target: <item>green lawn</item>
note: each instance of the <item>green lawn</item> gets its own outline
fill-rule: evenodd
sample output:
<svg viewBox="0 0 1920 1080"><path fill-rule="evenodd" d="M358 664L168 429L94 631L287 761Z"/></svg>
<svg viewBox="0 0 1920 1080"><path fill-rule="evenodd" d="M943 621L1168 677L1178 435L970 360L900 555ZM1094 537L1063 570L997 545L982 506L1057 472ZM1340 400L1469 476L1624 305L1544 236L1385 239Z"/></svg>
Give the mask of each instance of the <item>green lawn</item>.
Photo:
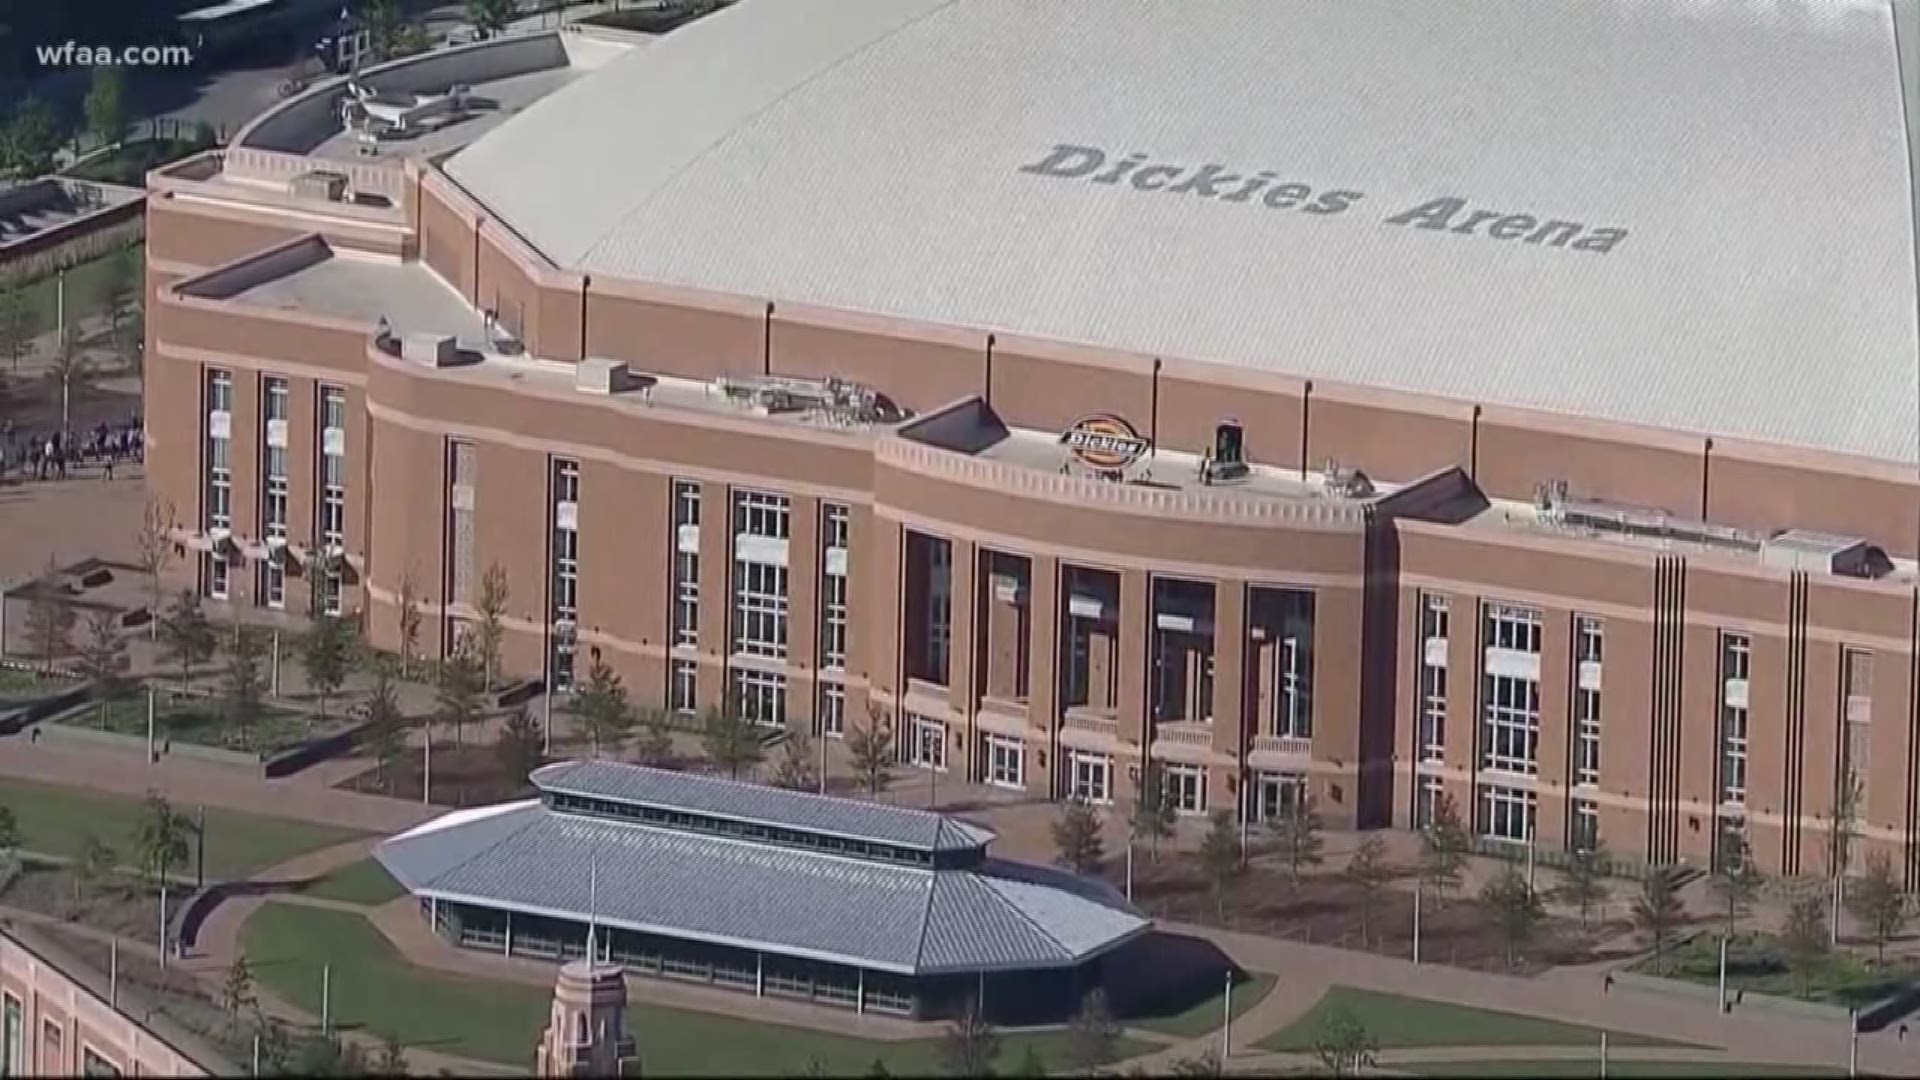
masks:
<svg viewBox="0 0 1920 1080"><path fill-rule="evenodd" d="M114 254L110 253L69 267L66 277L66 310L70 325L82 318L104 313L107 305L106 293L110 282L109 264ZM21 287L29 315L29 324L36 335L54 330L57 310L57 275L50 275Z"/></svg>
<svg viewBox="0 0 1920 1080"><path fill-rule="evenodd" d="M1728 986L1782 997L1794 997L1843 1006L1862 1006L1881 999L1920 979L1920 968L1909 962L1881 968L1871 966L1865 957L1846 949L1831 951L1814 963L1803 984L1802 976L1792 970L1778 937L1763 933L1741 933L1731 939L1728 956ZM1650 957L1634 967L1633 971L1712 986L1718 983L1719 935L1702 932L1672 950L1660 965Z"/></svg>
<svg viewBox="0 0 1920 1080"><path fill-rule="evenodd" d="M304 713L282 708L265 706L258 720L243 731L233 727L215 701L202 698L176 699L162 692L155 721L155 739L268 754L302 743L312 732L312 724ZM147 731L146 694L138 694L111 701L103 713L97 704L60 717L57 722L143 738Z"/></svg>
<svg viewBox="0 0 1920 1080"><path fill-rule="evenodd" d="M370 906L384 904L405 894L405 889L389 875L376 860L368 858L336 870L301 890L302 894Z"/></svg>
<svg viewBox="0 0 1920 1080"><path fill-rule="evenodd" d="M9 709L64 690L74 685L71 681L59 679L45 679L31 672L0 668L0 709Z"/></svg>
<svg viewBox="0 0 1920 1080"><path fill-rule="evenodd" d="M1195 1038L1222 1027L1224 1006L1224 989L1178 1012L1149 1018L1130 1018L1125 1021L1127 1026L1183 1037ZM1233 1014L1236 1019L1264 997L1274 987L1275 977L1265 973L1247 972L1235 984L1233 996Z"/></svg>
<svg viewBox="0 0 1920 1080"><path fill-rule="evenodd" d="M0 781L0 804L13 811L25 850L70 857L77 855L89 832L112 845L129 859L144 806L140 799L6 779ZM237 878L290 859L297 855L351 839L360 834L346 830L290 819L250 815L216 808L205 810L208 841L206 868L209 878ZM193 815L193 805L176 801L174 810Z"/></svg>
<svg viewBox="0 0 1920 1080"><path fill-rule="evenodd" d="M365 918L351 913L267 902L242 927L242 946L256 977L274 992L311 1014L319 1013L323 964L330 964L334 1022L396 1037L405 1044L484 1061L527 1067L547 1015L551 992L529 985L446 975L409 966ZM937 1040L887 1043L703 1012L636 1003L628 1012L647 1076L761 1076L802 1074L815 1059L831 1075L860 1075L877 1057L895 1075L929 1075L937 1070ZM1000 1070L1010 1072L1030 1045L1052 1068L1063 1069L1064 1032L1004 1034ZM1121 1055L1134 1057L1155 1047L1123 1040ZM742 1012L752 1009L751 999L742 998ZM644 982L634 996L644 998Z"/></svg>
<svg viewBox="0 0 1920 1080"><path fill-rule="evenodd" d="M1844 1069L1779 1064L1628 1060L1615 1058L1608 1061L1607 1076L1622 1078L1726 1078L1730 1080L1760 1080L1764 1078L1816 1077L1836 1077L1844 1075ZM1422 1077L1453 1078L1539 1077L1544 1078L1588 1078L1598 1076L1597 1056L1592 1060L1571 1059L1463 1061L1393 1064L1391 1070Z"/></svg>
<svg viewBox="0 0 1920 1080"><path fill-rule="evenodd" d="M1325 1015L1336 1006L1348 1008L1381 1048L1476 1046L1571 1046L1596 1044L1600 1029L1553 1020L1335 985L1304 1015L1288 1027L1260 1041L1259 1046L1273 1051L1311 1051ZM1671 1046L1685 1044L1627 1033L1612 1033L1609 1040L1615 1045Z"/></svg>

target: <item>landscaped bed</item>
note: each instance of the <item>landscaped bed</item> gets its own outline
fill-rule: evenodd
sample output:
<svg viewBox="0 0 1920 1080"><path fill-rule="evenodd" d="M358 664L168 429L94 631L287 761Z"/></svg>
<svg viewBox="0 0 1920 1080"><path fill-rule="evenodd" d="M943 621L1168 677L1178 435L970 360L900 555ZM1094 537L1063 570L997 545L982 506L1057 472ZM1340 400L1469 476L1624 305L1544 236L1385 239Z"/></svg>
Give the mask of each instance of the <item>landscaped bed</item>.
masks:
<svg viewBox="0 0 1920 1080"><path fill-rule="evenodd" d="M1133 895L1136 905L1160 921L1200 924L1405 958L1411 956L1412 888L1381 888L1365 916L1358 887L1337 873L1314 873L1292 883L1280 868L1257 860L1226 886L1223 904L1217 902L1195 854L1162 850L1157 862L1143 849L1135 855ZM1429 892L1422 907L1422 961L1504 973L1536 973L1551 966L1592 962L1598 945L1630 929L1625 924L1595 921L1584 930L1575 919L1544 918L1511 967L1496 922L1475 896L1463 895L1443 900ZM1122 885L1121 859L1110 859L1106 874L1118 888Z"/></svg>
<svg viewBox="0 0 1920 1080"><path fill-rule="evenodd" d="M23 861L20 873L0 891L0 904L49 916L155 945L158 941L159 896L134 874L123 870L115 872L108 881L83 882L71 866L29 859ZM171 897L175 904L185 897L186 889L179 889Z"/></svg>
<svg viewBox="0 0 1920 1080"><path fill-rule="evenodd" d="M1846 1008L1860 1008L1890 996L1920 980L1920 965L1910 960L1891 960L1883 966L1847 949L1831 950L1811 963L1806 973L1794 972L1781 939L1769 933L1751 932L1733 935L1728 948L1727 980L1730 992L1741 991L1795 999ZM1631 968L1635 973L1717 987L1719 974L1719 934L1703 932L1672 948L1659 960L1650 957Z"/></svg>
<svg viewBox="0 0 1920 1080"><path fill-rule="evenodd" d="M1261 1040L1258 1045L1267 1050L1290 1052L1313 1052L1327 1014L1342 1007L1352 1014L1381 1049L1470 1046L1585 1046L1598 1044L1600 1029L1543 1018L1337 985L1330 988L1315 1006L1286 1028ZM1610 1032L1609 1043L1619 1046L1677 1046L1685 1044L1630 1033Z"/></svg>
<svg viewBox="0 0 1920 1080"><path fill-rule="evenodd" d="M1693 1078L1724 1078L1728 1080L1764 1080L1768 1078L1814 1077L1836 1077L1845 1075L1845 1069L1780 1064L1704 1061L1659 1061L1612 1058L1607 1065L1606 1075L1611 1078L1658 1080ZM1453 1078L1537 1077L1542 1078L1590 1078L1599 1075L1597 1057L1576 1059L1462 1061L1397 1063L1391 1069L1420 1077Z"/></svg>
<svg viewBox="0 0 1920 1080"><path fill-rule="evenodd" d="M217 700L161 692L157 701L153 730L156 741L188 744L267 756L295 747L327 729L311 714L266 705L251 724L235 724ZM94 702L55 717L50 722L142 739L148 734L147 699L142 693L102 703Z"/></svg>
<svg viewBox="0 0 1920 1080"><path fill-rule="evenodd" d="M32 672L9 669L0 669L0 714L71 688L76 684L71 680L42 676Z"/></svg>
<svg viewBox="0 0 1920 1080"><path fill-rule="evenodd" d="M242 931L242 946L261 984L309 1013L319 1013L323 965L331 965L331 1010L336 1026L366 1030L469 1059L527 1067L548 1015L552 991L525 983L459 977L412 967L363 916L339 911L268 902L249 918ZM935 1075L938 1071L938 1039L883 1042L725 1015L641 1003L630 1006L628 1019L638 1044L641 1070L648 1076L764 1076L805 1074L814 1062L825 1075L862 1075L877 1059L894 1075ZM1051 1071L1065 1071L1065 1032L1004 1033L996 1072L1011 1072L1031 1046ZM1153 1046L1121 1039L1122 1058L1150 1052ZM636 984L635 999L645 999L644 984ZM752 1001L743 997L740 1012L751 1011Z"/></svg>

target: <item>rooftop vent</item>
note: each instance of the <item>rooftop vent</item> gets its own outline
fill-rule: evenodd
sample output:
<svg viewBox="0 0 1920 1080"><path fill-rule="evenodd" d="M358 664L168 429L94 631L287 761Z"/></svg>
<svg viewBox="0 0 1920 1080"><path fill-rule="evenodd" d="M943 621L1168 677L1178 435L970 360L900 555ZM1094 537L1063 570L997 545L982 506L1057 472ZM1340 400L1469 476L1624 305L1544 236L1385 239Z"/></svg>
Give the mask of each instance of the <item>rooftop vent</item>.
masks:
<svg viewBox="0 0 1920 1080"><path fill-rule="evenodd" d="M458 354L456 339L451 335L426 332L416 332L405 335L401 343L401 356L404 360L426 366L438 368L451 366L456 362Z"/></svg>
<svg viewBox="0 0 1920 1080"><path fill-rule="evenodd" d="M1331 495L1344 498L1365 498L1375 494L1375 488L1369 477L1361 470L1344 468L1334 459L1328 458L1323 471L1325 490Z"/></svg>
<svg viewBox="0 0 1920 1080"><path fill-rule="evenodd" d="M1574 528L1660 541L1687 543L1751 552L1760 550L1761 538L1757 535L1737 528L1674 516L1663 510L1606 503L1570 501L1554 502L1549 520Z"/></svg>
<svg viewBox="0 0 1920 1080"><path fill-rule="evenodd" d="M617 394L632 388L633 381L626 363L607 359L587 359L577 364L575 376L576 389L585 393L608 395Z"/></svg>
<svg viewBox="0 0 1920 1080"><path fill-rule="evenodd" d="M349 179L342 173L325 170L311 170L297 175L288 181L288 192L296 198L337 202L345 198Z"/></svg>
<svg viewBox="0 0 1920 1080"><path fill-rule="evenodd" d="M1863 539L1795 529L1785 531L1765 540L1761 546L1761 557L1764 564L1775 568L1859 577L1872 577L1871 546Z"/></svg>

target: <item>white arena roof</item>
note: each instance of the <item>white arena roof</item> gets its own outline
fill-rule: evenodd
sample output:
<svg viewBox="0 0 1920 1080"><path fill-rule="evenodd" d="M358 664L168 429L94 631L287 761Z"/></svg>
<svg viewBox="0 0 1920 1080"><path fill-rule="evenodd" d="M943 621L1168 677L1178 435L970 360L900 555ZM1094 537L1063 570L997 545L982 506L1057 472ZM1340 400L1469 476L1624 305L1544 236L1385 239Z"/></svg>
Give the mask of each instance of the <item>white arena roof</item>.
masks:
<svg viewBox="0 0 1920 1080"><path fill-rule="evenodd" d="M743 0L556 92L450 159L449 173L559 265L584 271L1510 405L1920 463L1920 374L1913 201L1896 21L1909 79L1920 84L1919 0L1079 0ZM1114 166L1136 152L1147 157L1121 177Z"/></svg>

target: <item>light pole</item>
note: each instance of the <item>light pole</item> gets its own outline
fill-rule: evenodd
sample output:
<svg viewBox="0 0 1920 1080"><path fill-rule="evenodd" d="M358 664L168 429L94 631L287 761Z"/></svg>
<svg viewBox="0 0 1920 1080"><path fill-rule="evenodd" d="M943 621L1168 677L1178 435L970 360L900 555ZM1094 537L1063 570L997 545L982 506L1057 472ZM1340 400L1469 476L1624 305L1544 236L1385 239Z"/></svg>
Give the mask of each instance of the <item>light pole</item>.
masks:
<svg viewBox="0 0 1920 1080"><path fill-rule="evenodd" d="M1233 1014L1232 1003L1234 980L1234 970L1230 965L1225 974L1225 985L1223 1011L1223 1024L1221 1036L1220 1057L1223 1062L1228 1059L1231 1053L1230 1037Z"/></svg>
<svg viewBox="0 0 1920 1080"><path fill-rule="evenodd" d="M156 763L155 746L156 696L156 690L150 685L147 689L146 697L147 711L147 759L149 764Z"/></svg>
<svg viewBox="0 0 1920 1080"><path fill-rule="evenodd" d="M543 699L543 719L542 723L543 747L543 756L551 755L551 749L553 693L550 687Z"/></svg>
<svg viewBox="0 0 1920 1080"><path fill-rule="evenodd" d="M168 945L167 922L167 909L168 893L166 881L163 875L160 886L158 931L159 947L159 966L164 970L167 966Z"/></svg>
<svg viewBox="0 0 1920 1080"><path fill-rule="evenodd" d="M1420 951L1421 907L1423 888L1417 881L1413 900L1412 919L1412 963L1417 966L1420 962Z"/></svg>
<svg viewBox="0 0 1920 1080"><path fill-rule="evenodd" d="M1527 832L1526 869L1526 883L1530 893L1534 890L1535 874L1536 828L1533 822L1529 820Z"/></svg>
<svg viewBox="0 0 1920 1080"><path fill-rule="evenodd" d="M277 626L272 629L272 653L270 681L270 696L277 698L281 695L281 652L280 631Z"/></svg>
<svg viewBox="0 0 1920 1080"><path fill-rule="evenodd" d="M196 889L204 888L204 876L206 845L206 827L205 808L202 804L196 808Z"/></svg>
<svg viewBox="0 0 1920 1080"><path fill-rule="evenodd" d="M422 795L422 802L426 805L431 805L430 793L431 779L432 724L430 720L424 726L424 741Z"/></svg>
<svg viewBox="0 0 1920 1080"><path fill-rule="evenodd" d="M1849 1078L1858 1076L1858 1016L1857 1011L1850 1009L1849 1014L1849 1049L1848 1074Z"/></svg>
<svg viewBox="0 0 1920 1080"><path fill-rule="evenodd" d="M321 1030L323 1035L331 1033L330 990L330 978L331 964L323 964L322 979Z"/></svg>
<svg viewBox="0 0 1920 1080"><path fill-rule="evenodd" d="M1722 933L1720 943L1718 965L1718 989L1719 1011L1723 1014L1727 1012L1727 980L1728 934Z"/></svg>
<svg viewBox="0 0 1920 1080"><path fill-rule="evenodd" d="M1608 1033L1603 1029L1599 1035L1599 1072L1601 1080L1605 1080L1608 1064Z"/></svg>

